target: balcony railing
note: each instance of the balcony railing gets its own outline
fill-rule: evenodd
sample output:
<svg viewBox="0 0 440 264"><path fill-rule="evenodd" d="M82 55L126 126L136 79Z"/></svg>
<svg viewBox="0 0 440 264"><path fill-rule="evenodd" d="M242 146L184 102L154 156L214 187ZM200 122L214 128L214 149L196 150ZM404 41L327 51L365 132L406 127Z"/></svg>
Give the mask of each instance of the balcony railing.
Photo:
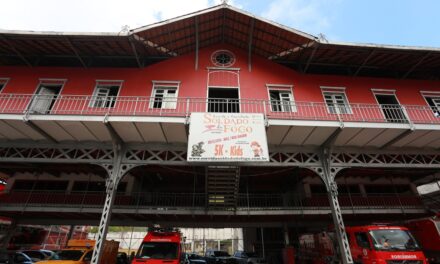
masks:
<svg viewBox="0 0 440 264"><path fill-rule="evenodd" d="M440 124L440 109L428 106L414 105L344 104L329 104L322 102L297 102L266 100L203 98L158 98L137 96L133 97L120 96L116 97L108 96L52 95L4 94L0 94L0 114L72 115L125 116L160 116L183 117L189 116L193 112L229 112L252 113L262 113L268 118L277 119L300 120L335 121L344 122L363 122L432 124Z"/></svg>
<svg viewBox="0 0 440 264"><path fill-rule="evenodd" d="M0 201L1 205L6 207L17 206L25 208L30 207L56 207L89 208L101 208L105 200L105 192L71 192L71 193L48 191L14 191L0 196ZM143 209L147 208L163 210L177 208L202 208L206 207L206 194L202 193L134 193L130 195L121 194L117 195L114 203L117 208L136 209ZM238 195L237 206L240 210L284 210L288 209L305 210L316 210L329 209L330 207L327 195L316 195L307 198L299 195L283 194L241 194ZM340 193L339 198L340 205L344 209L424 209L421 197L414 195L380 194L374 194L366 196L355 194L348 195Z"/></svg>

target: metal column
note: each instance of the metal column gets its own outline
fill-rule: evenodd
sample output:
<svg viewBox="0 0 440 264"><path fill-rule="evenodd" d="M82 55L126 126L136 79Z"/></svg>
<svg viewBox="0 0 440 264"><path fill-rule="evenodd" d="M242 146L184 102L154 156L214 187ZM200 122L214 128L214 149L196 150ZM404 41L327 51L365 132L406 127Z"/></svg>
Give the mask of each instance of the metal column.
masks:
<svg viewBox="0 0 440 264"><path fill-rule="evenodd" d="M331 167L330 161L331 153L331 148L324 148L320 154L320 158L322 166L320 167L314 167L313 170L318 173L321 178L325 184L330 204L331 211L333 220L335 227L336 237L338 242L340 254L341 262L344 264L352 264L353 261L346 232L338 199L337 185L335 181L335 177L338 172L343 168L339 167Z"/></svg>
<svg viewBox="0 0 440 264"><path fill-rule="evenodd" d="M103 244L106 239L107 232L110 221L112 210L113 204L116 196L118 184L125 174L134 166L132 165L122 164L122 160L125 154L126 154L126 150L119 145L115 147L115 155L113 164L101 165L106 169L108 174L108 178L106 180L106 198L104 204L96 240L95 249L92 256L91 264L98 264L101 258L103 249Z"/></svg>
<svg viewBox="0 0 440 264"><path fill-rule="evenodd" d="M283 228L284 242L286 247L290 245L289 232L287 224L284 224Z"/></svg>

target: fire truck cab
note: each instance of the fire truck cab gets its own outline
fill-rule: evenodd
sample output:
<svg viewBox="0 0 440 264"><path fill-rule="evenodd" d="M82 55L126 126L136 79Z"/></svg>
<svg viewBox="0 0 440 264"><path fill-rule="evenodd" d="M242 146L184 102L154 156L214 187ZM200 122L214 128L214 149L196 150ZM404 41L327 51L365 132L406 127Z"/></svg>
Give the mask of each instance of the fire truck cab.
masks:
<svg viewBox="0 0 440 264"><path fill-rule="evenodd" d="M161 263L177 264L180 263L181 247L181 234L179 230L175 229L155 229L149 230L142 243L135 257L132 262L132 264L146 263L150 264Z"/></svg>
<svg viewBox="0 0 440 264"><path fill-rule="evenodd" d="M410 220L404 223L407 228L408 227L419 243L423 250L430 263L440 263L440 212L438 215L431 217L420 219Z"/></svg>
<svg viewBox="0 0 440 264"><path fill-rule="evenodd" d="M3 191L4 193L4 191L6 187L6 181L4 181L4 180L0 178L0 196Z"/></svg>
<svg viewBox="0 0 440 264"><path fill-rule="evenodd" d="M419 245L406 227L379 225L369 225L363 226L346 227L346 231L354 263L371 264L426 264L426 258ZM334 262L337 257L338 251L336 248L337 243L335 237L334 232L322 232L315 234L305 234L300 237L299 260L301 263L322 264Z"/></svg>
<svg viewBox="0 0 440 264"><path fill-rule="evenodd" d="M368 226L363 226L347 227L346 232L349 240L352 256L355 263L372 264L426 264L426 259L419 245L406 227L379 225L370 225Z"/></svg>

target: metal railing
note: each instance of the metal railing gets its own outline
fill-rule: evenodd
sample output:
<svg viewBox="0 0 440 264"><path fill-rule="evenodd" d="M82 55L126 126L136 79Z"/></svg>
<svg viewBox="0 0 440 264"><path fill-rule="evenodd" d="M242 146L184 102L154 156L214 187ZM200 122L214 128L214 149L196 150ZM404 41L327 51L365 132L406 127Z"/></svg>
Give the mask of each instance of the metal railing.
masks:
<svg viewBox="0 0 440 264"><path fill-rule="evenodd" d="M3 194L0 198L1 206L10 207L10 206L35 207L43 206L50 207L100 208L105 200L105 192L71 192L71 193L51 191L15 191ZM114 204L116 208L139 209L149 208L154 209L165 210L175 208L204 208L206 205L206 193L148 193L142 192L129 195L120 192L116 197ZM328 209L330 207L327 195L314 195L311 197L289 194L245 194L241 193L238 195L237 206L240 210L282 210L287 209L310 210ZM420 196L414 195L378 194L363 196L359 194L342 194L338 196L341 208L358 209L385 209L424 208L422 201Z"/></svg>
<svg viewBox="0 0 440 264"><path fill-rule="evenodd" d="M416 105L389 105L367 104L332 104L321 102L295 102L271 100L206 98L166 98L134 96L98 96L76 95L42 95L20 94L0 94L0 114L74 115L131 116L165 116L184 117L193 112L221 112L262 113L268 118L278 119L334 121L345 122L366 122L401 123L440 124L440 118L439 109L428 106Z"/></svg>

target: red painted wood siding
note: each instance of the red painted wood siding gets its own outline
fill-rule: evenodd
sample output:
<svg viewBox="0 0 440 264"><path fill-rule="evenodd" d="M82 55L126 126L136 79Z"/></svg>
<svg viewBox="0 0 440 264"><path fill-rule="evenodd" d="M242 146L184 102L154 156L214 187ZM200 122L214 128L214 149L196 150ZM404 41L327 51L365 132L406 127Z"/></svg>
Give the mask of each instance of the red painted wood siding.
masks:
<svg viewBox="0 0 440 264"><path fill-rule="evenodd" d="M415 105L428 106L420 92L421 90L430 91L440 91L440 81L401 80L391 79L314 75L302 74L258 56L252 56L252 72L248 71L248 63L247 52L233 47L223 45L206 48L199 51L199 68L196 72L194 67L195 53L170 59L142 69L102 68L93 68L89 69L79 68L44 67L0 67L0 78L11 78L1 94L15 93L26 94L34 94L40 78L67 79L62 95L92 95L96 84L96 80L124 80L119 96L152 96L152 80L180 81L179 98L192 97L207 98L207 67L212 67L211 55L215 50L224 49L232 51L236 56L236 62L232 67L240 68L240 99L250 99L267 100L268 96L266 84L284 84L293 85L294 98L296 102L324 102L320 86L345 87L348 100L351 104L377 104L371 89L395 89L398 100L404 105Z"/></svg>

